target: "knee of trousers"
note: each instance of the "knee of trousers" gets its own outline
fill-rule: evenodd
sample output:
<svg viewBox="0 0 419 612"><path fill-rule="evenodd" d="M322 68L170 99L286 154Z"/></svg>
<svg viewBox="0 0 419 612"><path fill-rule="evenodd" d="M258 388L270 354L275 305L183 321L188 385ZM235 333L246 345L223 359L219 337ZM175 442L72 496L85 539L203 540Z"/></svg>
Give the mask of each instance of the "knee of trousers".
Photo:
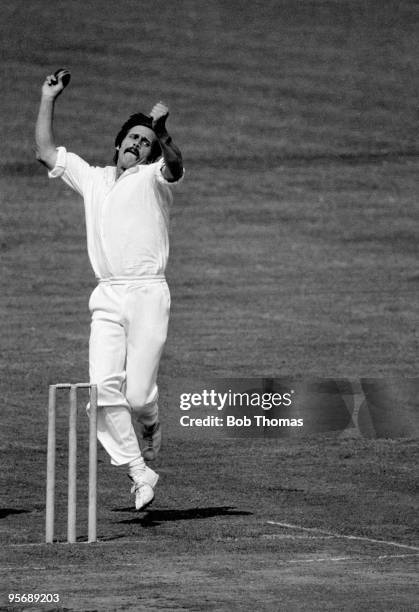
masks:
<svg viewBox="0 0 419 612"><path fill-rule="evenodd" d="M121 375L117 375L101 380L94 382L97 384L98 392L98 406L119 406L123 405L129 407L129 404L123 392L123 385L126 377L121 373Z"/></svg>
<svg viewBox="0 0 419 612"><path fill-rule="evenodd" d="M154 409L157 403L158 397L157 387L154 387L151 391L145 388L141 389L137 388L135 391L127 392L126 398L130 406L134 413L137 417L146 414Z"/></svg>

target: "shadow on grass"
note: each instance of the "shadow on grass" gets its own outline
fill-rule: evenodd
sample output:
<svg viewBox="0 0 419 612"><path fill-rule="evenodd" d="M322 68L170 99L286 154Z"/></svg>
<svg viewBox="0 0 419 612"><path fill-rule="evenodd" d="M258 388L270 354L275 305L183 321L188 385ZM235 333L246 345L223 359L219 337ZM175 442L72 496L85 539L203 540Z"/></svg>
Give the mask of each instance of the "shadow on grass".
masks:
<svg viewBox="0 0 419 612"><path fill-rule="evenodd" d="M6 518L7 516L15 514L29 513L32 511L24 509L4 508L0 508L0 519Z"/></svg>
<svg viewBox="0 0 419 612"><path fill-rule="evenodd" d="M162 522L171 521L188 520L205 519L217 516L246 516L254 514L248 511L241 511L229 506L221 506L223 507L194 508L174 510L169 509L153 510L149 510L144 513L139 513L131 508L114 509L115 512L137 512L135 518L118 521L121 524L140 524L143 526L156 526Z"/></svg>

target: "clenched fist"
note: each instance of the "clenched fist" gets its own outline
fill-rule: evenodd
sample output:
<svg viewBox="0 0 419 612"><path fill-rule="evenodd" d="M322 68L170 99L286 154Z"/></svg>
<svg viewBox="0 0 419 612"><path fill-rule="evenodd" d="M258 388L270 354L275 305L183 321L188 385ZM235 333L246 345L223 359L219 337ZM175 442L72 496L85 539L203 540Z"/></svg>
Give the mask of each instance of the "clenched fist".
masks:
<svg viewBox="0 0 419 612"><path fill-rule="evenodd" d="M150 113L152 120L152 128L157 135L162 134L165 130L165 123L169 114L169 108L162 102L157 102L153 107Z"/></svg>

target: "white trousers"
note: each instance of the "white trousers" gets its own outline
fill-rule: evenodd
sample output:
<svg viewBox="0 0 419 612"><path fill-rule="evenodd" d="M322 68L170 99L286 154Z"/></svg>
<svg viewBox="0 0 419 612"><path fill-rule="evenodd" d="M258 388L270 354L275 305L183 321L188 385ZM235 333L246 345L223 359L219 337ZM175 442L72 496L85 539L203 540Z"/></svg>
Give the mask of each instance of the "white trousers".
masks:
<svg viewBox="0 0 419 612"><path fill-rule="evenodd" d="M98 439L110 456L112 465L124 465L142 456L132 421L132 416L145 425L152 425L158 417L158 390L156 382L159 363L167 335L170 306L170 294L166 281L160 277L142 280L124 281L113 280L101 281L90 296L89 307L92 315L89 354L90 383L98 386Z"/></svg>

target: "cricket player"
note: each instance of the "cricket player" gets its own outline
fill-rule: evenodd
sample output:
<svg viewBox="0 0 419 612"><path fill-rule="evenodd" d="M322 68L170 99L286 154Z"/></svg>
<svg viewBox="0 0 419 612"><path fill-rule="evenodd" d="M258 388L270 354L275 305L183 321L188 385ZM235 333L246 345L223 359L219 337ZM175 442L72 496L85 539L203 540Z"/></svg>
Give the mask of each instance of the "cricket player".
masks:
<svg viewBox="0 0 419 612"><path fill-rule="evenodd" d="M142 510L153 501L158 474L146 465L144 459L153 461L161 446L161 432L158 411L158 390L156 382L159 363L167 334L171 296L164 276L169 250L168 233L169 211L172 200L172 187L184 177L181 153L167 132L166 120L170 111L161 101L154 106L149 116L139 113L132 115L123 125L115 139L114 166L94 167L75 154L55 145L53 133L54 104L70 77L68 71L61 70L46 77L43 87L35 134L37 159L47 167L49 178L59 177L84 198L88 253L98 284L90 297L89 306L92 315L89 348L90 383L98 385L98 438L110 457L112 465L127 466L137 510ZM141 447L133 426L132 416L141 424Z"/></svg>

